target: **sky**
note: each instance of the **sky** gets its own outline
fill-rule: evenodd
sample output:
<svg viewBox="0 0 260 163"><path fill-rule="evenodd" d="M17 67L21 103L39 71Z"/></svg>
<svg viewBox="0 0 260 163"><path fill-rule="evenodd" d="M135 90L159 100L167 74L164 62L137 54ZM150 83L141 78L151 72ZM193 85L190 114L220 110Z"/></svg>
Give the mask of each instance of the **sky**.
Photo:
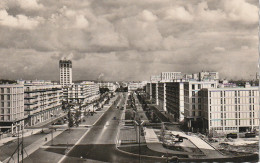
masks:
<svg viewBox="0 0 260 163"><path fill-rule="evenodd" d="M258 0L252 0L122 0L1 0L0 7L0 79L30 79L59 80L59 60L63 58L71 59L73 64L73 80L96 80L100 75L105 80L122 81L149 80L151 75L158 75L162 72L174 72L195 73L201 71L218 71L222 79L254 79L258 68Z"/></svg>

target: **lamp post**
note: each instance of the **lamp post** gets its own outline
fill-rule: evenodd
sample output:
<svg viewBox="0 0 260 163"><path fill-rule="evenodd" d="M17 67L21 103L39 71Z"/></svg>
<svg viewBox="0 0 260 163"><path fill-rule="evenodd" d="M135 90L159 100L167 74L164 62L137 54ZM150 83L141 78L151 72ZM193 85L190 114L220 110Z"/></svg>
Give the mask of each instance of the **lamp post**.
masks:
<svg viewBox="0 0 260 163"><path fill-rule="evenodd" d="M138 138L139 150L139 163L141 163L141 152L140 143L141 129L142 124L143 126L144 121L134 121L134 123L138 126L139 130L138 132L139 136ZM136 129L136 131L137 131L137 130Z"/></svg>

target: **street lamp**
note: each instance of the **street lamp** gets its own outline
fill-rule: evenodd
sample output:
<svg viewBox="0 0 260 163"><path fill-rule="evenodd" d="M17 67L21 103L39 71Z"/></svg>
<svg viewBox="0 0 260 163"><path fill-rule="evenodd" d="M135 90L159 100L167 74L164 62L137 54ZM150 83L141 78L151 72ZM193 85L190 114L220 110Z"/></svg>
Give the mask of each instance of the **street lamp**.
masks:
<svg viewBox="0 0 260 163"><path fill-rule="evenodd" d="M141 162L141 153L140 142L141 128L142 124L143 126L144 121L134 121L134 122L139 128L139 133L138 131L139 136L138 140L139 146L139 163ZM137 131L137 130L136 129L136 131Z"/></svg>

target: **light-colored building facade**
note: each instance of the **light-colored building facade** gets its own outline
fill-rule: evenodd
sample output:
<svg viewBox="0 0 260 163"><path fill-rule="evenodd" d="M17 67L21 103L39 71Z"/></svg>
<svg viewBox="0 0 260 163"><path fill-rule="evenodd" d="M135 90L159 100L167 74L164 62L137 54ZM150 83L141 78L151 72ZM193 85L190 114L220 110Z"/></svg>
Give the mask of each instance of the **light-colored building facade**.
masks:
<svg viewBox="0 0 260 163"><path fill-rule="evenodd" d="M136 90L140 89L144 89L144 86L148 83L144 81L142 82L130 82L126 85L128 85L128 92L136 91Z"/></svg>
<svg viewBox="0 0 260 163"><path fill-rule="evenodd" d="M161 81L164 82L171 82L177 80L182 79L182 75L181 72L161 72Z"/></svg>
<svg viewBox="0 0 260 163"><path fill-rule="evenodd" d="M66 60L61 60L59 61L60 77L60 84L63 86L67 86L72 84L72 61L68 60L64 59Z"/></svg>
<svg viewBox="0 0 260 163"><path fill-rule="evenodd" d="M61 85L57 85L33 84L33 82L31 83L25 83L24 86L24 109L25 113L28 117L26 120L26 125L31 126L33 126L39 123L41 123L57 116L61 113L62 109L62 99L63 95L62 91L62 87Z"/></svg>
<svg viewBox="0 0 260 163"><path fill-rule="evenodd" d="M9 131L13 134L18 132L24 128L24 120L25 116L24 111L24 89L23 85L9 84L7 85L0 85L0 99L1 103L0 108L0 131L2 132Z"/></svg>
<svg viewBox="0 0 260 163"><path fill-rule="evenodd" d="M193 129L198 128L198 126L202 125L202 104L201 100L200 91L202 88L217 88L218 85L218 81L190 81L188 82L184 82L184 113L185 121L187 124L188 128Z"/></svg>
<svg viewBox="0 0 260 163"><path fill-rule="evenodd" d="M203 72L199 72L199 80L202 81L208 80L209 81L215 80L219 80L219 73L217 72L201 71Z"/></svg>
<svg viewBox="0 0 260 163"><path fill-rule="evenodd" d="M111 82L100 82L99 84L98 82L99 88L108 88L110 92L115 92L118 87L117 85Z"/></svg>
<svg viewBox="0 0 260 163"><path fill-rule="evenodd" d="M214 135L223 134L243 132L253 131L259 128L259 92L258 87L238 87L234 88L214 88L202 89L201 93L203 104L204 129L209 133Z"/></svg>
<svg viewBox="0 0 260 163"><path fill-rule="evenodd" d="M164 82L159 82L158 85L158 106L160 109L161 110L167 111L166 108L166 83Z"/></svg>

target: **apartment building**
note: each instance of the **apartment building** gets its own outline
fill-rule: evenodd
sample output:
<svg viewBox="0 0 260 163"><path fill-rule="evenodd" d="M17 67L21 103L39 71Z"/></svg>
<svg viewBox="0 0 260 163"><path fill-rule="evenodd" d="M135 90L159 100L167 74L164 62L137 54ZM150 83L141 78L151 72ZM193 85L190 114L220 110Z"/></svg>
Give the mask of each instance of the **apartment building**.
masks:
<svg viewBox="0 0 260 163"><path fill-rule="evenodd" d="M60 75L60 84L63 86L67 86L72 84L72 61L68 60L64 59L66 60L61 60L59 61Z"/></svg>
<svg viewBox="0 0 260 163"><path fill-rule="evenodd" d="M0 99L1 103L0 108L0 131L2 132L9 131L13 134L14 134L18 132L24 128L24 117L25 119L24 110L24 89L23 85L12 84L9 84L5 85L0 85Z"/></svg>
<svg viewBox="0 0 260 163"><path fill-rule="evenodd" d="M159 82L158 85L158 106L160 109L161 110L167 111L166 106L166 83L164 82Z"/></svg>
<svg viewBox="0 0 260 163"><path fill-rule="evenodd" d="M99 88L108 88L110 92L115 92L118 87L117 85L111 82L100 82L99 84L98 82Z"/></svg>
<svg viewBox="0 0 260 163"><path fill-rule="evenodd" d="M77 83L75 84L74 84L68 87L63 87L63 98L64 96L63 100L67 101L69 103L73 103L78 104L83 103L81 104L85 103L85 101L87 94L87 90L86 86L78 83Z"/></svg>
<svg viewBox="0 0 260 163"><path fill-rule="evenodd" d="M93 99L97 99L100 95L99 89L99 85L98 84L91 81L85 81L80 84L85 85L86 89L86 94L87 102L89 102L93 100Z"/></svg>
<svg viewBox="0 0 260 163"><path fill-rule="evenodd" d="M164 82L169 82L183 78L182 77L182 76L181 72L161 72L161 81Z"/></svg>
<svg viewBox="0 0 260 163"><path fill-rule="evenodd" d="M151 91L152 103L154 103L158 105L158 82L154 83L151 83Z"/></svg>
<svg viewBox="0 0 260 163"><path fill-rule="evenodd" d="M187 127L191 129L193 129L197 128L202 125L202 103L200 95L200 90L203 88L217 88L218 82L219 81L190 81L188 82L184 82L184 112L185 122L187 123Z"/></svg>
<svg viewBox="0 0 260 163"><path fill-rule="evenodd" d="M210 81L215 80L219 80L219 73L217 72L201 71L203 72L199 72L199 80L202 81L209 80Z"/></svg>
<svg viewBox="0 0 260 163"><path fill-rule="evenodd" d="M146 94L148 99L151 100L152 98L152 93L151 88L152 90L151 84L152 86L151 82L148 82L146 86Z"/></svg>
<svg viewBox="0 0 260 163"><path fill-rule="evenodd" d="M182 82L168 82L165 84L166 90L165 92L166 96L166 109L171 116L172 114L172 116L176 122L183 122L184 120L184 83Z"/></svg>
<svg viewBox="0 0 260 163"><path fill-rule="evenodd" d="M61 113L62 109L62 96L63 98L62 90L62 86L60 85L52 85L38 84L31 82L32 83L25 82L24 85L24 109L25 113L28 117L26 120L26 125L31 126L38 124L55 117L59 115Z"/></svg>
<svg viewBox="0 0 260 163"><path fill-rule="evenodd" d="M246 87L220 88L210 88L202 89L201 94L203 104L202 107L203 110L204 128L207 132L214 135L219 134L237 133L240 132L253 131L259 128L259 92L258 87L251 87L247 85Z"/></svg>
<svg viewBox="0 0 260 163"><path fill-rule="evenodd" d="M142 89L140 90L144 89L144 86L148 83L144 81L142 82L129 82L128 85L128 92L132 92L135 91L139 89L139 90Z"/></svg>

